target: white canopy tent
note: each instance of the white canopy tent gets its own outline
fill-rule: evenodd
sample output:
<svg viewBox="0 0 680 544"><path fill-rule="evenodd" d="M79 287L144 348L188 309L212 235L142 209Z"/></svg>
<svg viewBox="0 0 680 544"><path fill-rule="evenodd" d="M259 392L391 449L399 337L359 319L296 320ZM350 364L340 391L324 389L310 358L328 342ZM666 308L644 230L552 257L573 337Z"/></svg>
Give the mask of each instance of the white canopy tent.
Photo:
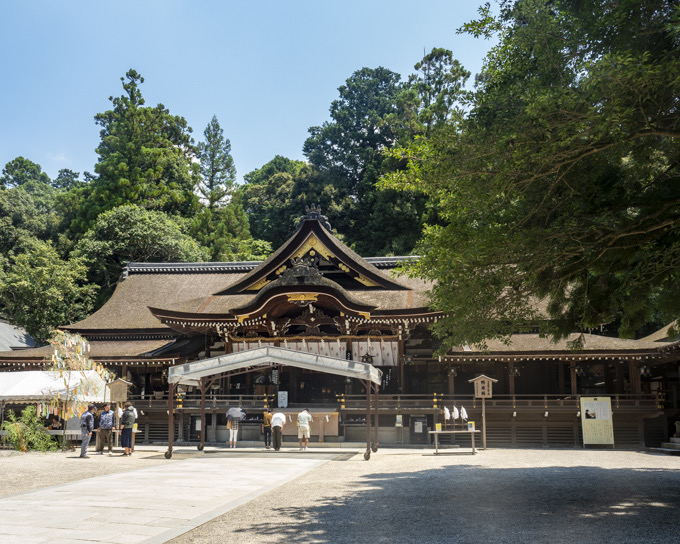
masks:
<svg viewBox="0 0 680 544"><path fill-rule="evenodd" d="M0 372L0 400L6 403L12 402L21 403L42 402L50 400L56 396L65 396L68 389L73 399L80 402L108 402L109 392L104 380L94 371L89 371L34 371Z"/></svg>
<svg viewBox="0 0 680 544"><path fill-rule="evenodd" d="M174 431L174 409L173 404L174 390L177 385L186 385L197 386L201 392L201 439L198 449L202 450L204 445L205 413L205 393L211 381L220 376L224 376L238 371L246 372L276 365L291 366L315 371L340 375L361 380L365 383L367 396L367 448L364 458L370 459L371 444L370 438L371 430L371 415L372 393L375 403L376 424L375 429L375 441L372 448L374 452L378 449L377 430L378 389L382 379L382 371L367 363L298 351L272 346L264 346L257 348L224 355L172 367L168 371L169 393L168 450L165 455L169 459L172 455L172 447Z"/></svg>

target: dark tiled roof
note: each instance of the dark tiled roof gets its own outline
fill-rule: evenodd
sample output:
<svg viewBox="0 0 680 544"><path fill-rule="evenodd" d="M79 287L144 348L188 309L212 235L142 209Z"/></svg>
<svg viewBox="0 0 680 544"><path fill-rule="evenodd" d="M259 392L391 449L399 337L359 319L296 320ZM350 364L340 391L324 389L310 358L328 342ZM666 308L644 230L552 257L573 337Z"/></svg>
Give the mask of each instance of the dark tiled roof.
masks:
<svg viewBox="0 0 680 544"><path fill-rule="evenodd" d="M184 312L200 312L201 306L212 293L224 288L241 277L243 273L186 273L181 274L134 274L119 283L110 299L96 312L80 322L62 328L77 331L116 330L163 329L170 330L151 314L148 307L174 308L180 306Z"/></svg>
<svg viewBox="0 0 680 544"><path fill-rule="evenodd" d="M123 274L124 278L136 274L201 274L250 272L264 261L242 261L240 262L213 262L207 263L203 262L191 263L131 263L127 265ZM418 259L414 256L394 256L392 257L368 257L364 260L378 269L392 269L400 266L409 260Z"/></svg>
<svg viewBox="0 0 680 544"><path fill-rule="evenodd" d="M510 336L510 343L506 344L497 339L487 340L487 349L480 349L473 346L464 348L458 347L451 350L452 355L470 355L488 353L505 353L509 354L538 352L542 353L573 352L569 343L577 340L581 334L573 333L566 338L553 342L549 337L542 337L538 334L518 334ZM653 351L663 346L663 343L641 339L635 340L589 334L583 334L583 348L574 353L594 352Z"/></svg>
<svg viewBox="0 0 680 544"><path fill-rule="evenodd" d="M135 340L106 340L98 341L94 340L89 342L91 350L89 356L94 359L105 358L112 358L129 357L133 358L140 357L149 352L157 350L162 347L173 343L173 339L167 339ZM54 349L52 345L42 347L15 351L0 352L0 360L24 359L28 358L51 359Z"/></svg>

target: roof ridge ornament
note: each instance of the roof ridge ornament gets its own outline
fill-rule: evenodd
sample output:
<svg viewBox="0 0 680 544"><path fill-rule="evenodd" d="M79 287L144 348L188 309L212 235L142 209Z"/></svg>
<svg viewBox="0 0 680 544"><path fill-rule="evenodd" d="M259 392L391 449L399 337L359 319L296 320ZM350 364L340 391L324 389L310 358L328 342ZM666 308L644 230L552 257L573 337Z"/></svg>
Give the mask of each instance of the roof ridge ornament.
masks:
<svg viewBox="0 0 680 544"><path fill-rule="evenodd" d="M305 206L306 214L300 217L296 226L296 231L300 229L304 222L308 220L315 220L320 222L322 226L330 232L332 232L331 226L327 216L323 215L321 211L321 207L315 204L311 204L311 206Z"/></svg>
<svg viewBox="0 0 680 544"><path fill-rule="evenodd" d="M278 281L283 285L317 284L324 278L318 268L319 260L318 256L306 256L304 257L293 257L291 260L292 267L284 271L281 275Z"/></svg>

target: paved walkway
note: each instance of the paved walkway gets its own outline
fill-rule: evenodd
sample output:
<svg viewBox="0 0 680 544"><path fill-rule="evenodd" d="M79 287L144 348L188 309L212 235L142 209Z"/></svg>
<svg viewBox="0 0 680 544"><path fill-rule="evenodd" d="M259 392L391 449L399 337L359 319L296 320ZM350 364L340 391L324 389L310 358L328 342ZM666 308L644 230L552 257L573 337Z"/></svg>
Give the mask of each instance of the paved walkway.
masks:
<svg viewBox="0 0 680 544"><path fill-rule="evenodd" d="M171 461L164 465L96 477L0 498L0 541L4 544L62 543L77 544L97 543L144 544L162 543L202 524L325 463L335 455L322 454L311 456L242 457L209 455Z"/></svg>

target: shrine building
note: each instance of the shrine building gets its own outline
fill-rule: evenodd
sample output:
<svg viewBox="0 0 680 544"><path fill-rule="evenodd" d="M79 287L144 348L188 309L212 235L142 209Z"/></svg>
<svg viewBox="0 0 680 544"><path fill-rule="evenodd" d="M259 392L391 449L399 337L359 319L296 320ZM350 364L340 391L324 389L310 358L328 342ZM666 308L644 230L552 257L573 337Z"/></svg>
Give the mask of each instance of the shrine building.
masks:
<svg viewBox="0 0 680 544"><path fill-rule="evenodd" d="M429 308L428 283L400 273L400 266L411 257L361 257L334 236L327 219L316 209L300 219L295 233L264 262L192 263L129 263L111 297L99 310L80 322L61 327L65 331L79 334L90 342L92 358L133 384L129 396L140 413L138 442L168 442L168 369L179 365L268 346L372 365L381 371L377 425L381 444L429 442L425 430L445 421L445 412L464 407L470 420L480 419L480 405L468 380L483 374L496 380L492 398L486 401L487 438L489 447L581 446L579 399L581 395L611 397L616 448L654 446L665 440L678 413L678 371L680 342L668 337L668 327L638 341L579 333L556 343L535 333L514 335L509 344L490 340L485 351L463 345L439 357L434 354L439 345L428 328L444 315ZM364 435L366 385L347 377L274 362L269 366L218 377L204 394L206 442L218 443L226 441L226 407L241 406L249 416L243 427L242 439L260 441L259 419L265 406L274 406L292 414L307 406L319 422L312 430L312 441L361 441ZM196 442L200 433L200 396L196 387L179 387L176 395L175 442ZM40 369L52 355L51 346L0 352L0 371ZM579 349L573 349L573 340L579 338Z"/></svg>

